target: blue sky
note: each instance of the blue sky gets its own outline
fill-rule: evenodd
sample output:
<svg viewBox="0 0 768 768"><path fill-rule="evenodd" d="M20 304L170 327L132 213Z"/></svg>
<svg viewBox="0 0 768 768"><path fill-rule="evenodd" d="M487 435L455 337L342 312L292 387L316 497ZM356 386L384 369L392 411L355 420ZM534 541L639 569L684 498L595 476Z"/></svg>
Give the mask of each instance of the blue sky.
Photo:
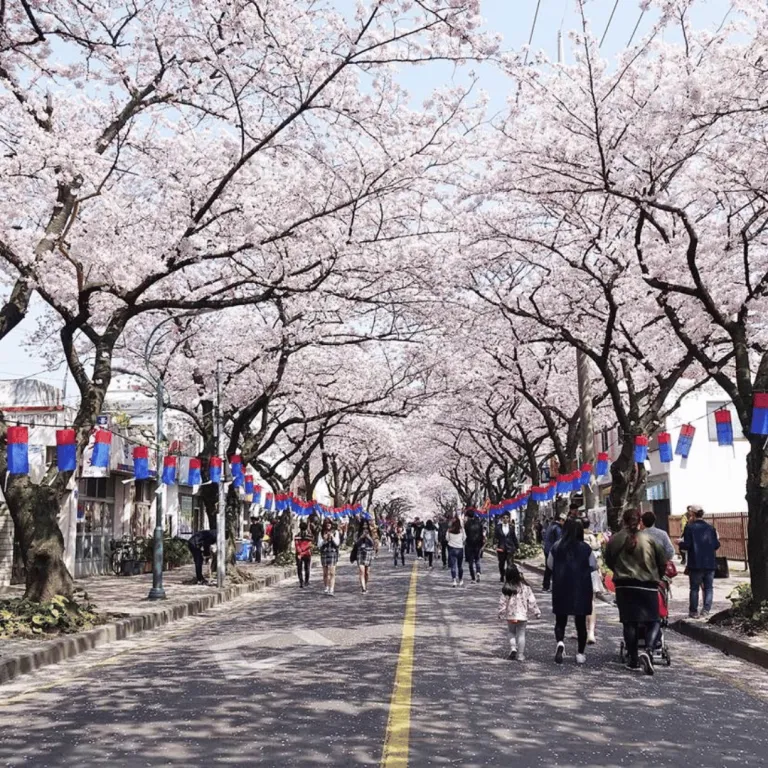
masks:
<svg viewBox="0 0 768 768"><path fill-rule="evenodd" d="M541 3L532 43L533 50L543 50L553 59L557 53L557 33L561 28L565 36L568 30L580 27L576 0L481 0L481 11L490 29L503 35L505 49L517 49L526 44L530 35L537 3ZM607 57L614 56L626 46L640 17L639 0L584 0L594 35L601 39L608 26L602 50ZM35 330L38 313L34 311L29 318L7 338L0 343L0 378L13 378L35 374L37 378L62 386L64 367L54 372L45 372L46 363L23 344L26 335ZM453 73L452 68L431 67L404 73L403 82L417 99L435 87L449 83ZM730 7L730 0L700 0L691 19L696 27L718 27ZM479 67L482 88L490 92L494 108L502 108L509 86L509 81L491 67ZM643 17L635 39L640 39L652 26L655 15L650 11ZM608 22L615 5L615 12L609 27ZM566 61L569 59L566 37ZM349 0L338 0L343 4Z"/></svg>

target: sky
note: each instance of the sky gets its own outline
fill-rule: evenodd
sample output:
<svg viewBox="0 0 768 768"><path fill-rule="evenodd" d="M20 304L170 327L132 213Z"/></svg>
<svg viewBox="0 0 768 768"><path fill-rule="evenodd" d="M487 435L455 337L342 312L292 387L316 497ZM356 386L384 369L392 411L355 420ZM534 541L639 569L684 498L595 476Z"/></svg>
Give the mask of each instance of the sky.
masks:
<svg viewBox="0 0 768 768"><path fill-rule="evenodd" d="M562 30L565 38L565 61L569 60L567 32L580 27L577 0L481 0L481 11L489 29L503 35L505 49L517 49L526 44L533 28L532 50L545 52L551 58L556 58L558 30ZM64 365L53 371L47 369L46 362L25 344L25 339L36 330L41 314L38 303L26 320L8 337L0 342L0 379L26 377L33 377L60 387L64 384ZM602 51L609 58L617 55L628 43L641 15L639 0L584 0L593 33L604 40ZM449 83L453 73L451 69L432 68L427 71L413 70L403 76L403 82L415 99L423 97L433 88ZM692 21L695 27L719 27L729 9L731 0L702 0L695 9ZM491 66L477 68L481 86L490 94L492 107L502 108L509 88L509 81ZM651 27L656 16L650 11L643 16L635 36L637 42ZM75 388L70 378L67 388L69 397L74 398ZM538 17L533 25L538 3ZM8 293L0 290L0 296Z"/></svg>

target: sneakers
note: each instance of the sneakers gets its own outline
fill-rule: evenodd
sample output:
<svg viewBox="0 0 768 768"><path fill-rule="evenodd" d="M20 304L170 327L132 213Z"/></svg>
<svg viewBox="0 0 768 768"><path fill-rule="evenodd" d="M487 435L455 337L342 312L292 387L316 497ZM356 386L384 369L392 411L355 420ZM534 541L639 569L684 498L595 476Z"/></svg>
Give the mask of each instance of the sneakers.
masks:
<svg viewBox="0 0 768 768"><path fill-rule="evenodd" d="M576 663L579 667L580 666L584 665L586 662L586 656L585 654L577 653L576 656Z"/></svg>
<svg viewBox="0 0 768 768"><path fill-rule="evenodd" d="M565 644L561 641L557 643L555 658L555 663L562 664L565 653Z"/></svg>
<svg viewBox="0 0 768 768"><path fill-rule="evenodd" d="M335 596L334 594L334 590L330 588L328 594L331 596Z"/></svg>
<svg viewBox="0 0 768 768"><path fill-rule="evenodd" d="M589 645L595 645L596 643L596 637L594 633L592 633L588 635L587 642Z"/></svg>
<svg viewBox="0 0 768 768"><path fill-rule="evenodd" d="M299 582L300 588L303 588L305 586L303 581L301 581Z"/></svg>
<svg viewBox="0 0 768 768"><path fill-rule="evenodd" d="M458 586L457 578L456 580L454 577L452 585L454 588Z"/></svg>
<svg viewBox="0 0 768 768"><path fill-rule="evenodd" d="M330 589L327 585L324 589L324 594L328 595L329 593L330 595Z"/></svg>
<svg viewBox="0 0 768 768"><path fill-rule="evenodd" d="M691 611L690 613L689 611L689 619L691 619L695 620L699 618L699 614L696 612Z"/></svg>
<svg viewBox="0 0 768 768"><path fill-rule="evenodd" d="M504 580L504 576L500 576L500 583L503 583L505 579Z"/></svg>
<svg viewBox="0 0 768 768"><path fill-rule="evenodd" d="M476 580L479 584L480 580L480 573L478 572L476 576Z"/></svg>
<svg viewBox="0 0 768 768"><path fill-rule="evenodd" d="M643 670L644 674L651 676L655 674L653 673L655 672L652 658L650 654L646 652L642 652L639 656L639 663Z"/></svg>
<svg viewBox="0 0 768 768"><path fill-rule="evenodd" d="M702 619L707 619L711 616L710 611L704 610L700 615Z"/></svg>
<svg viewBox="0 0 768 768"><path fill-rule="evenodd" d="M463 579L460 579L458 585L459 587L463 587L464 586L464 582Z"/></svg>
<svg viewBox="0 0 768 768"><path fill-rule="evenodd" d="M523 662L525 661L525 657L523 654L519 654L517 658L518 663L519 662Z"/></svg>
<svg viewBox="0 0 768 768"><path fill-rule="evenodd" d="M515 650L511 650L507 657L508 660L516 660L517 658L517 651Z"/></svg>

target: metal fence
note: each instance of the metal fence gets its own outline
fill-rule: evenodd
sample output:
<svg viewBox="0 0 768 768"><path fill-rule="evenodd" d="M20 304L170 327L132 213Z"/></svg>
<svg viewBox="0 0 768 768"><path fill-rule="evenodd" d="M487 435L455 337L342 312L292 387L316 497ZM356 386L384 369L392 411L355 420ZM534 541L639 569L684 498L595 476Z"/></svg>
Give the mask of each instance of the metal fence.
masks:
<svg viewBox="0 0 768 768"><path fill-rule="evenodd" d="M721 544L718 556L725 557L730 560L748 562L747 552L748 548L748 513L727 513L707 516L706 521L715 527ZM669 517L669 534L677 549L677 539L681 537L682 517Z"/></svg>

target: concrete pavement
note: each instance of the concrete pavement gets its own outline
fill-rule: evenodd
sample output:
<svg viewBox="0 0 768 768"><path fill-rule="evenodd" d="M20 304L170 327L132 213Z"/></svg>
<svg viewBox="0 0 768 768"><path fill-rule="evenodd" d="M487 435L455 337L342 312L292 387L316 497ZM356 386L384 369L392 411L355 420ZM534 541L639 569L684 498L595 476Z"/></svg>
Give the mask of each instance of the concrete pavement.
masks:
<svg viewBox="0 0 768 768"><path fill-rule="evenodd" d="M380 766L395 678L403 681L401 641L412 567L394 569L384 552L374 564L370 594L361 595L351 566L341 566L335 599L322 595L318 568L308 591L290 581L148 634L91 652L0 687L0 765L59 766L241 766ZM765 766L768 752L768 672L669 633L674 665L650 679L623 669L617 659L619 627L615 609L599 603L599 645L589 651L586 669L574 666L574 640L568 640L568 658L561 668L553 663L554 642L548 596L539 595L543 618L530 624L526 663L507 662L506 627L496 619L499 586L496 567L488 567L487 580L455 590L440 567L426 573L420 564L416 587L411 689L396 697L400 719L407 717L407 759L400 750L385 766L608 766Z"/></svg>

